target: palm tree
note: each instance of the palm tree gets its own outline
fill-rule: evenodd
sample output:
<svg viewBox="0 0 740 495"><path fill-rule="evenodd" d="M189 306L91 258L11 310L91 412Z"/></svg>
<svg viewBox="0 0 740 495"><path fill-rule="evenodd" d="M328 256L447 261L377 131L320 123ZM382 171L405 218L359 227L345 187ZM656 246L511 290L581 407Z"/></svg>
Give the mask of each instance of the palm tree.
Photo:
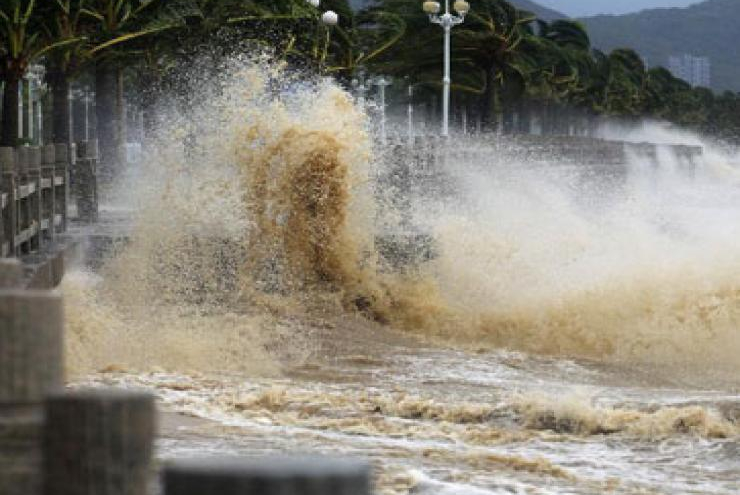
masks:
<svg viewBox="0 0 740 495"><path fill-rule="evenodd" d="M362 12L357 16L351 15L351 10L347 7L343 16L340 12L340 18L345 20L333 29L337 34L334 38L335 42L330 47L330 58L327 73L335 74L346 82L361 68L373 63L401 40L406 31L406 25L402 17L394 13L376 9L370 9ZM330 7L334 5L327 2ZM346 5L346 0L341 1Z"/></svg>
<svg viewBox="0 0 740 495"><path fill-rule="evenodd" d="M647 79L645 89L645 101L644 110L650 115L657 118L664 118L668 117L670 111L669 104L670 95L678 89L677 80L670 71L662 67L657 67L649 70L647 74ZM688 84L683 83L684 89L688 89Z"/></svg>
<svg viewBox="0 0 740 495"><path fill-rule="evenodd" d="M81 24L81 10L84 5L84 0L57 0L38 7L37 14L40 19L40 26L42 34L47 43L64 42L70 42L62 49L57 50L47 57L47 65L46 80L51 87L52 99L52 141L59 143L68 143L72 142L71 127L71 110L69 104L70 78L79 68L83 56L81 52L82 43L85 39Z"/></svg>
<svg viewBox="0 0 740 495"><path fill-rule="evenodd" d="M506 1L486 0L475 7L468 15L463 29L459 30L456 40L460 56L469 61L470 65L478 71L482 82L480 108L483 125L489 128L495 124L497 115L503 110L505 115L504 121L508 130L513 103L524 94L527 84L527 61L521 50L523 43L533 35L528 25L535 20L534 16L518 10Z"/></svg>
<svg viewBox="0 0 740 495"><path fill-rule="evenodd" d="M641 114L643 107L643 97L647 78L647 74L643 60L637 53L630 49L616 49L610 53L608 57L610 65L610 77L606 102L608 112L615 115L635 117Z"/></svg>
<svg viewBox="0 0 740 495"><path fill-rule="evenodd" d="M95 68L101 150L108 169L118 161L118 150L124 134L122 123L122 62L141 69L137 79L142 85L143 105L150 108L157 94L150 89L174 80L175 69L208 52L203 78L213 73L234 53L257 47L269 47L275 57L306 68L318 69L347 83L359 68L400 76L418 87L417 95L434 100L440 87L441 29L429 23L416 0L379 0L379 5L353 16L346 0L324 0L322 8L340 12L340 24L331 30L331 37L318 22L319 12L305 0L52 0L34 5L40 0L0 0L0 22L5 40L3 78L17 89L5 91L5 98L16 97L5 108L17 106L18 83L29 62L46 54L49 80L55 97L54 139L69 140L69 108L66 103L70 80L90 66ZM607 55L591 49L588 34L582 24L565 19L546 23L502 0L477 0L463 25L453 30L453 103L477 101L478 112L487 128L497 124L502 114L504 131L513 130L517 115L520 130L528 132L530 116L537 105L541 109L543 126L547 132L570 132L576 124L601 114L632 118L647 114L700 129L717 129L720 121L733 128L740 127L739 119L723 107L736 108L739 104L727 95L716 97L706 89L692 88L663 69L646 70L639 56L630 49L618 49ZM17 132L17 115L6 111L2 129ZM4 121L15 117L15 124Z"/></svg>
<svg viewBox="0 0 740 495"><path fill-rule="evenodd" d="M44 38L41 34L39 22L39 16L35 15L37 6L36 0L1 0L0 5L0 54L2 61L0 68L0 76L4 82L2 124L0 135L0 143L4 146L16 146L19 136L19 125L18 112L20 84L30 64L57 48L76 42L76 40L59 40L55 42Z"/></svg>
<svg viewBox="0 0 740 495"><path fill-rule="evenodd" d="M342 28L347 29L352 26L352 12L346 0L326 0L321 3L321 12L304 0L292 0L270 1L260 0L245 3L241 6L242 14L231 14L226 21L227 26L238 29L238 33L278 59L283 59L303 68L317 70L326 67L331 50L342 46L342 40L332 39L331 32ZM320 13L324 10L333 10L339 14L340 25L329 30L320 23Z"/></svg>
<svg viewBox="0 0 740 495"><path fill-rule="evenodd" d="M559 132L569 134L571 130L572 103L577 108L581 102L580 98L583 91L583 81L587 80L593 69L593 60L590 53L590 40L584 26L580 22L569 20L557 20L550 23L537 20L538 36L529 40L535 42L530 58L533 68L529 93L541 102L543 130L547 133Z"/></svg>
<svg viewBox="0 0 740 495"><path fill-rule="evenodd" d="M513 132L515 115L519 117L519 129L523 132L530 132L532 112L537 105L541 112L540 119L544 132L555 132L555 111L573 89L579 73L574 61L577 57L577 49L568 45L565 39L556 37L557 31L545 22L537 20L537 34L531 23L519 27L520 41L512 55L513 65L516 69L517 78L509 78L509 83L503 86L501 106L503 110L503 132ZM512 92L511 87L512 81L518 83Z"/></svg>
<svg viewBox="0 0 740 495"><path fill-rule="evenodd" d="M19 123L18 114L20 83L31 62L44 47L37 35L29 25L35 4L34 0L29 0L25 6L20 0L3 2L0 8L0 35L3 42L2 49L3 63L0 69L0 76L4 82L2 128L0 142L4 146L16 146L19 136Z"/></svg>
<svg viewBox="0 0 740 495"><path fill-rule="evenodd" d="M85 0L84 7L80 11L88 37L88 44L85 55L94 66L94 72L96 92L96 116L102 174L109 179L122 160L122 152L126 137L125 122L123 71L120 61L126 54L118 48L122 43L144 36L151 35L173 27L169 19L161 20L156 9L164 5L165 0Z"/></svg>

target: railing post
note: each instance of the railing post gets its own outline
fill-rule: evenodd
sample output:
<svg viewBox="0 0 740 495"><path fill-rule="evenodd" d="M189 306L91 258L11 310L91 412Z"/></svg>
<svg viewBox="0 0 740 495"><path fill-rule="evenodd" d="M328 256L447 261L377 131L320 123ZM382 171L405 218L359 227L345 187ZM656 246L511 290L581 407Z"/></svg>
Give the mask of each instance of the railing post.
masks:
<svg viewBox="0 0 740 495"><path fill-rule="evenodd" d="M39 495L41 487L40 479L41 463L41 438L43 422L43 400L46 395L61 388L63 381L62 303L60 296L48 291L31 291L5 287L0 289L0 492L4 495ZM8 260L3 262L0 268L4 273L2 280L10 286L17 286L21 277L21 266L19 262Z"/></svg>
<svg viewBox="0 0 740 495"><path fill-rule="evenodd" d="M29 240L29 247L31 251L39 251L43 244L42 223L42 207L41 174L41 164L42 160L41 149L37 146L28 147L27 163L29 192L29 199L28 197L31 218L30 227L32 229L31 236Z"/></svg>
<svg viewBox="0 0 740 495"><path fill-rule="evenodd" d="M46 424L44 430L43 494L48 495L146 495L156 424L154 398L149 394L118 390L83 390L52 395L45 402Z"/></svg>
<svg viewBox="0 0 740 495"><path fill-rule="evenodd" d="M17 228L15 234L16 256L30 253L28 238L32 221L31 209L28 194L28 172L29 148L25 146L21 146L16 149L16 176Z"/></svg>
<svg viewBox="0 0 740 495"><path fill-rule="evenodd" d="M53 224L56 233L60 233L66 231L67 221L68 190L69 178L69 164L73 153L70 153L70 149L67 144L55 144L55 156L56 160L54 180L53 182L55 203L55 215Z"/></svg>
<svg viewBox="0 0 740 495"><path fill-rule="evenodd" d="M63 232L66 232L69 220L69 212L70 196L71 192L70 187L71 182L70 179L71 172L75 167L77 159L77 146L74 142L69 145L68 159L65 164L63 189L64 193L64 213L62 226Z"/></svg>
<svg viewBox="0 0 740 495"><path fill-rule="evenodd" d="M5 183L5 179L3 171L4 165L4 160L0 157L0 259L8 256L10 251L6 236L5 227L7 221L6 214L6 210L8 206L7 201L8 195L6 192Z"/></svg>
<svg viewBox="0 0 740 495"><path fill-rule="evenodd" d="M244 495L248 494L271 495L370 495L372 488L369 465L363 462L344 459L312 458L225 459L175 462L164 468L163 478L165 495Z"/></svg>
<svg viewBox="0 0 740 495"><path fill-rule="evenodd" d="M42 183L42 201L43 221L42 230L47 240L52 241L55 239L54 219L56 211L54 179L55 173L54 173L56 158L55 145L46 145L43 149L43 156L41 173Z"/></svg>
<svg viewBox="0 0 740 495"><path fill-rule="evenodd" d="M99 198L98 175L99 151L99 147L97 138L92 140L88 141L88 159L90 162L90 166L92 173L92 181L90 185L93 199L93 221L97 222L99 218Z"/></svg>
<svg viewBox="0 0 740 495"><path fill-rule="evenodd" d="M15 235L17 230L16 191L16 167L17 159L15 149L10 147L0 147L0 165L2 176L2 187L0 190L0 205L2 205L2 238L0 242L0 253L1 257L12 256L16 254L15 243Z"/></svg>

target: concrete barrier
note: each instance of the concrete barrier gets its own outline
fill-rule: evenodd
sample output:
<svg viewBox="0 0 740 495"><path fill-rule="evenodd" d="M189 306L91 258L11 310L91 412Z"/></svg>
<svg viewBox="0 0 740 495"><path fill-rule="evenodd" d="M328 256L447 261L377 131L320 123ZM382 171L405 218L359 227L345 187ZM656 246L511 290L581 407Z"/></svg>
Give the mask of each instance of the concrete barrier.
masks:
<svg viewBox="0 0 740 495"><path fill-rule="evenodd" d="M360 461L315 457L289 458L236 459L215 459L196 461L183 461L172 463L164 468L163 478L165 495L370 495L372 490L371 477L371 470L368 464Z"/></svg>

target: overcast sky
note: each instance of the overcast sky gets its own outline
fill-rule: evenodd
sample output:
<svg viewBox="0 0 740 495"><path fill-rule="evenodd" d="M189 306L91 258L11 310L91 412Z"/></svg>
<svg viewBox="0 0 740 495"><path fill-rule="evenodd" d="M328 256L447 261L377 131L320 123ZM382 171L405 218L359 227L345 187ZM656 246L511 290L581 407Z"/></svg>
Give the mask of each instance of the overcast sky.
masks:
<svg viewBox="0 0 740 495"><path fill-rule="evenodd" d="M684 7L692 4L699 3L700 0L535 0L536 2L564 13L573 16L582 16L593 15L602 13L617 14L639 11L647 8L666 7Z"/></svg>

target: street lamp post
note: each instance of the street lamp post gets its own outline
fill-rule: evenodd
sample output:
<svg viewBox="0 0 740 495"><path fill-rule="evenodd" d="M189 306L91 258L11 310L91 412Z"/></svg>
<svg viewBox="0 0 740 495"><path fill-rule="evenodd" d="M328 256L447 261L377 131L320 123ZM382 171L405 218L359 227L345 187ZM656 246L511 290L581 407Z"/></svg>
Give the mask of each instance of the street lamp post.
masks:
<svg viewBox="0 0 740 495"><path fill-rule="evenodd" d="M365 83L364 74L360 73L357 78L353 79L351 83L354 90L355 90L356 94L357 101L361 109L365 110L365 103L366 99L365 96L368 90L368 89Z"/></svg>
<svg viewBox="0 0 740 495"><path fill-rule="evenodd" d="M380 126L381 142L386 143L386 114L385 91L386 87L392 85L392 80L389 78L381 75L372 79L369 84L378 86L378 95L380 111Z"/></svg>
<svg viewBox="0 0 740 495"><path fill-rule="evenodd" d="M442 129L442 137L449 137L449 110L450 88L451 81L450 72L450 48L451 28L464 22L465 15L469 12L470 8L469 4L464 0L456 0L453 6L458 15L450 14L449 0L445 0L445 14L439 15L441 8L439 1L429 0L423 3L423 9L429 16L430 21L441 26L444 31L444 63L443 86L443 106Z"/></svg>
<svg viewBox="0 0 740 495"><path fill-rule="evenodd" d="M320 15L317 30L320 30L320 26L323 24L327 28L323 52L321 53L320 64L320 70L323 71L323 66L328 53L330 41L330 33L329 28L337 25L339 21L339 17L337 13L331 10L327 10ZM318 59L319 42L318 38L319 32L317 31L317 38L314 45L314 56ZM320 4L320 0L305 0L308 4L315 8L319 8Z"/></svg>
<svg viewBox="0 0 740 495"><path fill-rule="evenodd" d="M324 49L321 58L321 70L322 74L326 61L328 55L331 38L331 28L337 25L339 20L338 14L333 11L329 10L323 13L320 19L322 24L326 27L326 36L325 40Z"/></svg>

